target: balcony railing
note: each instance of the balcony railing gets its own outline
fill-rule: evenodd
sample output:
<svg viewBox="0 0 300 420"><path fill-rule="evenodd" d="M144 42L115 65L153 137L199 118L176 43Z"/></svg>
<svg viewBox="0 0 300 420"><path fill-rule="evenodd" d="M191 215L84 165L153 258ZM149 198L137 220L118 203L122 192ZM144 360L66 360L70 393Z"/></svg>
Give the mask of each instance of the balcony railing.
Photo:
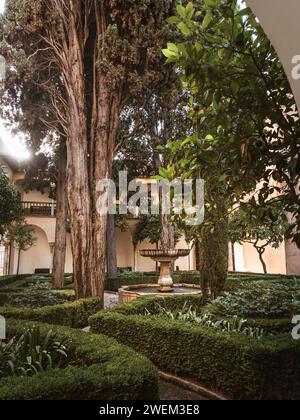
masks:
<svg viewBox="0 0 300 420"><path fill-rule="evenodd" d="M30 202L22 202L22 204L23 212L25 216L42 217L56 217L56 204L54 203L31 202Z"/></svg>

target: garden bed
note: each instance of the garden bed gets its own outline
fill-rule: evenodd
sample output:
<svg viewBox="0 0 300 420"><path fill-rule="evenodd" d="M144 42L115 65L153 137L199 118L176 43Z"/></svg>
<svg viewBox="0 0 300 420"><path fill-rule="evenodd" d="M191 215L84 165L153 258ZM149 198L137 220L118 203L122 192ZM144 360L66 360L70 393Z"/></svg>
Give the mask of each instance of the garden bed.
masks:
<svg viewBox="0 0 300 420"><path fill-rule="evenodd" d="M26 328L39 326L41 337L46 337L50 329L57 334L57 341L68 341L69 359L69 365L63 369L46 371L31 377L9 377L0 380L0 400L127 400L158 399L158 373L152 364L143 356L105 336L89 334L67 328L14 320L9 320L7 326L8 337L20 336Z"/></svg>
<svg viewBox="0 0 300 420"><path fill-rule="evenodd" d="M168 310L178 310L187 301L186 297L170 297L166 298L147 298L106 311L100 312L90 318L90 324L94 332L102 333L113 337L123 344L127 344L150 359L162 370L179 375L192 378L212 390L223 394L230 398L240 399L269 400L300 399L300 342L293 341L290 334L284 334L273 337L264 337L259 340L247 336L243 334L232 334L203 326L159 316L150 316L146 313L154 314L162 305ZM188 303L203 312L203 301L188 298ZM286 320L263 320L273 327L276 322L286 322ZM255 324L260 320L253 320Z"/></svg>
<svg viewBox="0 0 300 420"><path fill-rule="evenodd" d="M38 284L38 283L42 284L46 284L52 287L51 275L20 275L18 276L6 276L0 277L0 292L2 293L21 292L32 285ZM72 280L72 276L66 273L65 278L65 289L63 290L68 290L73 287Z"/></svg>
<svg viewBox="0 0 300 420"><path fill-rule="evenodd" d="M105 284L105 290L116 292L124 286L140 285L145 284L158 284L159 273L152 272L146 273L139 272L141 273L129 273L121 274L115 278L107 278ZM229 273L226 285L226 290L236 290L249 283L260 281L291 281L298 280L300 283L300 278L295 276L273 275L272 274L268 275L251 273L240 273ZM175 272L173 276L174 283L199 284L200 282L200 273L196 271L188 271L184 272Z"/></svg>
<svg viewBox="0 0 300 420"><path fill-rule="evenodd" d="M0 306L0 314L7 319L29 320L48 323L76 328L82 328L87 326L89 317L102 309L102 302L96 298L89 299L85 299L58 305L50 306L46 306L42 308L19 308L11 306Z"/></svg>

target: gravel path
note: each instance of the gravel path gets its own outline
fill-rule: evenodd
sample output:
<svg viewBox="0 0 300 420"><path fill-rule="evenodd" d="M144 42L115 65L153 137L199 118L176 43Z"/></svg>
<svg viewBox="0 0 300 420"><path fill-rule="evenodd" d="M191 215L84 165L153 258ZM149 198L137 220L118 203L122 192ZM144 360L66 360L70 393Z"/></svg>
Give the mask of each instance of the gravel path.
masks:
<svg viewBox="0 0 300 420"><path fill-rule="evenodd" d="M117 305L118 305L118 295L117 293L105 292L104 301L104 307L107 308L111 308Z"/></svg>

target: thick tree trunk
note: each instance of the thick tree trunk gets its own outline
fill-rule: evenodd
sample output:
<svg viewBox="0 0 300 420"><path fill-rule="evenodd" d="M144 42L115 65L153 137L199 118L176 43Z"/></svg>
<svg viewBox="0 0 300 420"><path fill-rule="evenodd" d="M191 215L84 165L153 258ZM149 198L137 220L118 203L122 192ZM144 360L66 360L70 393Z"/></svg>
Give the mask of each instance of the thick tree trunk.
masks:
<svg viewBox="0 0 300 420"><path fill-rule="evenodd" d="M59 60L63 60L63 71L68 100L68 104L67 167L67 188L71 225L71 240L73 259L73 274L76 294L77 298L98 297L102 298L102 294L96 293L92 286L94 271L94 262L92 256L92 246L97 247L97 243L93 243L92 232L92 214L89 172L87 107L86 100L85 47L88 36L88 28L83 25L81 5L79 1L70 3L72 9L67 24L67 40L66 44L68 47L66 56L60 56ZM105 265L101 265L102 270L105 270Z"/></svg>
<svg viewBox="0 0 300 420"><path fill-rule="evenodd" d="M97 114L96 124L92 123L96 128L90 142L90 150L93 150L92 158L90 163L93 169L93 179L91 184L92 210L92 241L93 245L91 285L93 295L104 296L105 271L102 267L106 267L107 257L107 237L108 215L101 215L97 207L99 202L103 197L103 192L97 191L97 184L104 179L111 179L112 175L113 160L115 156L115 144L120 115L121 104L121 100L118 92L110 91L110 87L107 78L102 75L99 79L98 83L97 106Z"/></svg>
<svg viewBox="0 0 300 420"><path fill-rule="evenodd" d="M91 271L91 223L90 198L88 184L88 172L86 154L84 147L84 141L79 137L81 129L77 131L78 127L78 123L74 122L74 136L72 136L72 140L68 140L68 180L67 185L71 224L71 240L73 260L73 274L76 294L77 298L82 298L94 296L91 289L91 277L93 273Z"/></svg>
<svg viewBox="0 0 300 420"><path fill-rule="evenodd" d="M53 264L53 286L57 289L62 289L64 286L64 279L66 248L66 237L67 233L66 228L68 207L67 202L66 173L67 158L65 145L62 145L60 152L58 166L57 190L56 211L56 230L54 251Z"/></svg>
<svg viewBox="0 0 300 420"><path fill-rule="evenodd" d="M117 257L116 242L115 221L115 216L113 215L109 215L108 218L107 239L107 273L110 279L111 278L116 278L118 274L117 265Z"/></svg>

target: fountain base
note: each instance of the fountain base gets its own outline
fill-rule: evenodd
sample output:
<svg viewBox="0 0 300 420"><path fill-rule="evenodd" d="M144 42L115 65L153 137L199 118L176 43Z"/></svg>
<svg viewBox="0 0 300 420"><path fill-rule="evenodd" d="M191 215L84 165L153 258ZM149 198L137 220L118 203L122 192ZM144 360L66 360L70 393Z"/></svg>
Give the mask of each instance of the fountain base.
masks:
<svg viewBox="0 0 300 420"><path fill-rule="evenodd" d="M190 253L190 249L183 249L179 250L144 250L139 252L141 256L150 258L159 263L160 263L160 275L157 285L150 284L127 286L122 287L119 291L119 301L121 304L130 302L143 296L156 295L166 296L169 295L201 295L201 287L198 285L194 285L182 284L174 285L171 270L171 264L179 258L188 256Z"/></svg>
<svg viewBox="0 0 300 420"><path fill-rule="evenodd" d="M193 295L197 295L201 296L202 294L200 285L186 284L177 284L172 288L169 287L168 290L166 288L162 288L159 284L145 284L143 285L139 285L125 286L119 289L119 303L122 304L128 303L142 297L149 296L161 296L165 297L168 296L183 295L188 296Z"/></svg>
<svg viewBox="0 0 300 420"><path fill-rule="evenodd" d="M161 287L159 290L160 293L172 293L174 290L174 288L169 286L163 286L165 287Z"/></svg>

